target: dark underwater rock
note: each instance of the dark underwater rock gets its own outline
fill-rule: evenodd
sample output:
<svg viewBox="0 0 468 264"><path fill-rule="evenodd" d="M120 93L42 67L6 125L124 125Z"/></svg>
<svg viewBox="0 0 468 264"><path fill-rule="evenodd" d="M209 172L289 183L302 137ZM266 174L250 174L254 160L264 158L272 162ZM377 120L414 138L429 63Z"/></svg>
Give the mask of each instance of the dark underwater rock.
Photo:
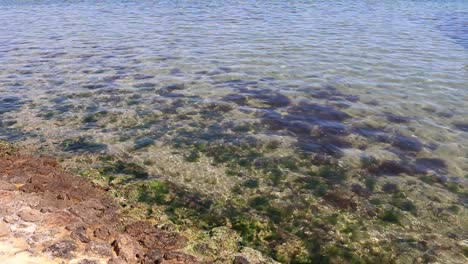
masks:
<svg viewBox="0 0 468 264"><path fill-rule="evenodd" d="M368 169L372 174L379 175L391 175L389 176L397 175L403 173L410 175L414 175L420 173L416 170L415 166L405 162L390 160L385 160L378 165L372 167Z"/></svg>
<svg viewBox="0 0 468 264"><path fill-rule="evenodd" d="M392 140L392 146L398 147L402 150L409 151L418 152L422 150L424 146L424 144L416 138L403 136L404 135L396 135Z"/></svg>
<svg viewBox="0 0 468 264"><path fill-rule="evenodd" d="M140 74L136 74L134 77L135 80L143 80L155 78L153 76L149 75Z"/></svg>
<svg viewBox="0 0 468 264"><path fill-rule="evenodd" d="M426 172L430 170L440 173L446 173L447 167L447 166L444 160L439 159L435 158L420 158L416 160L416 169L421 172Z"/></svg>
<svg viewBox="0 0 468 264"><path fill-rule="evenodd" d="M87 84L83 85L83 89L84 88L93 90L98 89L104 88L108 85L104 84L101 84L98 83L94 84Z"/></svg>
<svg viewBox="0 0 468 264"><path fill-rule="evenodd" d="M349 134L349 132L347 128L347 126L340 122L332 121L322 121L318 122L317 130L321 136L345 136Z"/></svg>
<svg viewBox="0 0 468 264"><path fill-rule="evenodd" d="M151 138L147 137L143 137L143 138L136 139L134 143L134 149L136 150L144 148L149 146L153 144L154 144L155 141Z"/></svg>
<svg viewBox="0 0 468 264"><path fill-rule="evenodd" d="M170 84L163 87L162 89L166 91L171 92L175 90L181 90L185 89L185 84L181 83L176 83L178 84Z"/></svg>
<svg viewBox="0 0 468 264"><path fill-rule="evenodd" d="M458 122L454 122L453 124L455 128L456 128L462 131L467 132L468 132L468 123Z"/></svg>
<svg viewBox="0 0 468 264"><path fill-rule="evenodd" d="M138 88L146 88L144 89L155 88L156 86L156 84L151 82L145 82L143 83L138 83L133 85L133 87Z"/></svg>
<svg viewBox="0 0 468 264"><path fill-rule="evenodd" d="M290 113L298 114L306 116L307 115L322 119L339 121L343 121L351 117L351 116L346 113L329 106L306 102L301 102L301 103L288 109Z"/></svg>
<svg viewBox="0 0 468 264"><path fill-rule="evenodd" d="M225 96L221 99L224 101L231 102L233 102L239 105L246 105L247 101L247 97L243 95L237 94L230 94Z"/></svg>
<svg viewBox="0 0 468 264"><path fill-rule="evenodd" d="M68 139L64 140L62 144L61 143L62 147L65 151L84 152L88 152L93 153L101 152L107 150L107 146L108 145L99 143L93 142L87 138L83 137L78 137L80 138L72 139Z"/></svg>
<svg viewBox="0 0 468 264"><path fill-rule="evenodd" d="M400 191L400 189L398 185L394 183L387 183L382 186L382 191L383 191L387 193L396 193Z"/></svg>
<svg viewBox="0 0 468 264"><path fill-rule="evenodd" d="M391 135L382 129L375 128L371 127L355 127L354 129L353 127L353 132L358 134L368 139L368 140L380 142L390 142L391 138Z"/></svg>
<svg viewBox="0 0 468 264"><path fill-rule="evenodd" d="M5 113L19 109L21 106L22 105L21 98L14 96L7 96L1 99L0 100L0 115Z"/></svg>
<svg viewBox="0 0 468 264"><path fill-rule="evenodd" d="M385 113L385 116L388 121L394 123L406 123L410 121L412 119L409 117L407 117L393 114L389 113Z"/></svg>
<svg viewBox="0 0 468 264"><path fill-rule="evenodd" d="M271 107L284 107L288 106L291 102L291 100L286 96L277 92L265 91L256 94L252 96L254 98L261 101L265 104L270 106Z"/></svg>

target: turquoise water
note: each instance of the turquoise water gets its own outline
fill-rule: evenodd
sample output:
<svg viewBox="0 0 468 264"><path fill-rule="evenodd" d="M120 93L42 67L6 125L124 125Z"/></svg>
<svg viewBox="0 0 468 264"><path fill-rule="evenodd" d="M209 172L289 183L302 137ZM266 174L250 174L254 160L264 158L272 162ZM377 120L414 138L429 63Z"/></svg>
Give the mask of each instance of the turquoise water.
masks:
<svg viewBox="0 0 468 264"><path fill-rule="evenodd" d="M361 169L364 160L379 163L367 171L375 177L409 176L414 178L429 176L466 187L468 166L468 1L458 1L252 1L0 1L0 138L65 156L76 155L112 155L138 164L152 177L164 179L217 200L232 199L240 189L248 190L248 182L283 199L295 191L304 197L310 194L291 187L306 175L325 164L337 164L351 174ZM466 194L458 200L466 203Z"/></svg>

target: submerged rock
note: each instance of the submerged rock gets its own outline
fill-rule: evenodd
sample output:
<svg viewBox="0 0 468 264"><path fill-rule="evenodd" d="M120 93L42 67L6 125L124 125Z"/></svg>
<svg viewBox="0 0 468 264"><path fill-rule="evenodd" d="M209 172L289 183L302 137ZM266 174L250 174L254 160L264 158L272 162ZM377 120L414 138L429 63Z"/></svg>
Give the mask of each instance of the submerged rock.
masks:
<svg viewBox="0 0 468 264"><path fill-rule="evenodd" d="M401 149L402 150L417 152L421 151L423 149L424 145L419 139L412 137L408 137L401 135L396 135L392 140L392 145Z"/></svg>
<svg viewBox="0 0 468 264"><path fill-rule="evenodd" d="M393 114L389 113L385 113L385 116L389 122L396 123L406 123L410 121L412 119L409 117L407 117Z"/></svg>
<svg viewBox="0 0 468 264"><path fill-rule="evenodd" d="M440 173L446 173L447 167L447 166L444 160L439 159L435 158L420 158L415 160L416 168L416 169L421 172L426 172L430 170Z"/></svg>
<svg viewBox="0 0 468 264"><path fill-rule="evenodd" d="M378 166L373 166L367 170L370 170L368 171L376 175L397 175L403 173L410 175L414 175L418 174L418 172L414 166L410 164L404 162L391 160L386 160L377 165Z"/></svg>
<svg viewBox="0 0 468 264"><path fill-rule="evenodd" d="M305 117L309 116L314 117L319 119L328 120L343 121L351 117L351 116L344 112L329 106L303 101L299 104L288 109L288 112Z"/></svg>
<svg viewBox="0 0 468 264"><path fill-rule="evenodd" d="M462 131L467 132L468 132L468 123L459 122L455 122L454 124L453 122L454 127Z"/></svg>

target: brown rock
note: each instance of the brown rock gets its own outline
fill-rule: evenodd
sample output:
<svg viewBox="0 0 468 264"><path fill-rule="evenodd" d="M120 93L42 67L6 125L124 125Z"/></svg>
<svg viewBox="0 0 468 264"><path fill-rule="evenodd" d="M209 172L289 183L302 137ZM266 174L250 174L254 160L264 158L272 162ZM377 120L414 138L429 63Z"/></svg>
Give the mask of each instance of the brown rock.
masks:
<svg viewBox="0 0 468 264"><path fill-rule="evenodd" d="M122 234L118 236L118 237L112 244L114 247L114 251L116 252L117 256L121 257L122 259L130 263L136 263L143 255L141 246L130 236L128 235Z"/></svg>
<svg viewBox="0 0 468 264"><path fill-rule="evenodd" d="M96 260L84 259L82 260L81 260L77 263L80 264L99 264L100 262Z"/></svg>
<svg viewBox="0 0 468 264"><path fill-rule="evenodd" d="M107 243L91 241L85 250L86 252L91 253L102 256L109 256L109 257L113 255L112 251L112 247L108 244Z"/></svg>
<svg viewBox="0 0 468 264"><path fill-rule="evenodd" d="M22 209L19 213L18 211L18 215L23 221L30 222L37 222L43 219L42 214L37 210L29 208L25 208L27 209Z"/></svg>
<svg viewBox="0 0 468 264"><path fill-rule="evenodd" d="M13 184L6 181L0 180L0 190L9 191L13 191L17 190L16 186Z"/></svg>
<svg viewBox="0 0 468 264"><path fill-rule="evenodd" d="M162 251L158 250L153 250L145 254L143 262L145 264L156 264L163 263L164 259L164 255Z"/></svg>
<svg viewBox="0 0 468 264"><path fill-rule="evenodd" d="M126 227L126 232L138 241L148 248L160 248L172 250L182 248L186 246L186 238L174 232L167 232L163 230L157 228L152 225L149 222L139 221L131 224Z"/></svg>
<svg viewBox="0 0 468 264"><path fill-rule="evenodd" d="M86 233L86 228L84 227L78 227L71 233L71 237L72 239L81 241L83 243L88 243L91 241L87 234Z"/></svg>
<svg viewBox="0 0 468 264"><path fill-rule="evenodd" d="M250 264L250 262L246 257L242 256L236 256L233 262L235 264Z"/></svg>
<svg viewBox="0 0 468 264"><path fill-rule="evenodd" d="M108 264L126 264L128 263L121 258L119 257L115 257L111 259L108 262Z"/></svg>
<svg viewBox="0 0 468 264"><path fill-rule="evenodd" d="M62 240L44 249L44 253L45 252L51 253L52 256L67 259L71 258L73 255L73 253L71 253L77 249L77 245L74 241L66 240Z"/></svg>
<svg viewBox="0 0 468 264"><path fill-rule="evenodd" d="M0 237L4 237L9 235L10 233L10 229L9 225L5 224L7 223L1 222L0 223Z"/></svg>
<svg viewBox="0 0 468 264"><path fill-rule="evenodd" d="M3 221L6 223L12 223L17 221L17 218L11 215L8 215L4 217Z"/></svg>
<svg viewBox="0 0 468 264"><path fill-rule="evenodd" d="M195 257L181 252L169 252L164 255L164 259L171 263L198 263Z"/></svg>
<svg viewBox="0 0 468 264"><path fill-rule="evenodd" d="M94 235L95 237L106 241L110 239L112 237L113 233L113 232L110 228L106 227L99 227L101 228L97 228L94 232Z"/></svg>
<svg viewBox="0 0 468 264"><path fill-rule="evenodd" d="M23 184L27 183L30 179L29 177L21 176L16 176L18 177L14 177L10 179L11 184L12 183L19 184Z"/></svg>
<svg viewBox="0 0 468 264"><path fill-rule="evenodd" d="M324 200L325 200L332 205L341 209L351 210L355 210L357 206L356 202L354 201L350 198L336 191L329 191L323 196Z"/></svg>

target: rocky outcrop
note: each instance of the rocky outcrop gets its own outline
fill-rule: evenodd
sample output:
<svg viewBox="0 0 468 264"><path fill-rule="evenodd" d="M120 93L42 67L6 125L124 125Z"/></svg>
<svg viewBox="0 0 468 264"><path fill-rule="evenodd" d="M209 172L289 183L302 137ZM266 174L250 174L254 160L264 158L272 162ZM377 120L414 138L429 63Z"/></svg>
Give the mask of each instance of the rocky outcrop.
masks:
<svg viewBox="0 0 468 264"><path fill-rule="evenodd" d="M62 170L53 158L39 158L8 153L0 153L0 217L0 263L146 263L198 263L196 258L183 252L187 240L178 233L164 231L147 222L140 221L125 225L122 219L119 206L106 192L83 179Z"/></svg>

